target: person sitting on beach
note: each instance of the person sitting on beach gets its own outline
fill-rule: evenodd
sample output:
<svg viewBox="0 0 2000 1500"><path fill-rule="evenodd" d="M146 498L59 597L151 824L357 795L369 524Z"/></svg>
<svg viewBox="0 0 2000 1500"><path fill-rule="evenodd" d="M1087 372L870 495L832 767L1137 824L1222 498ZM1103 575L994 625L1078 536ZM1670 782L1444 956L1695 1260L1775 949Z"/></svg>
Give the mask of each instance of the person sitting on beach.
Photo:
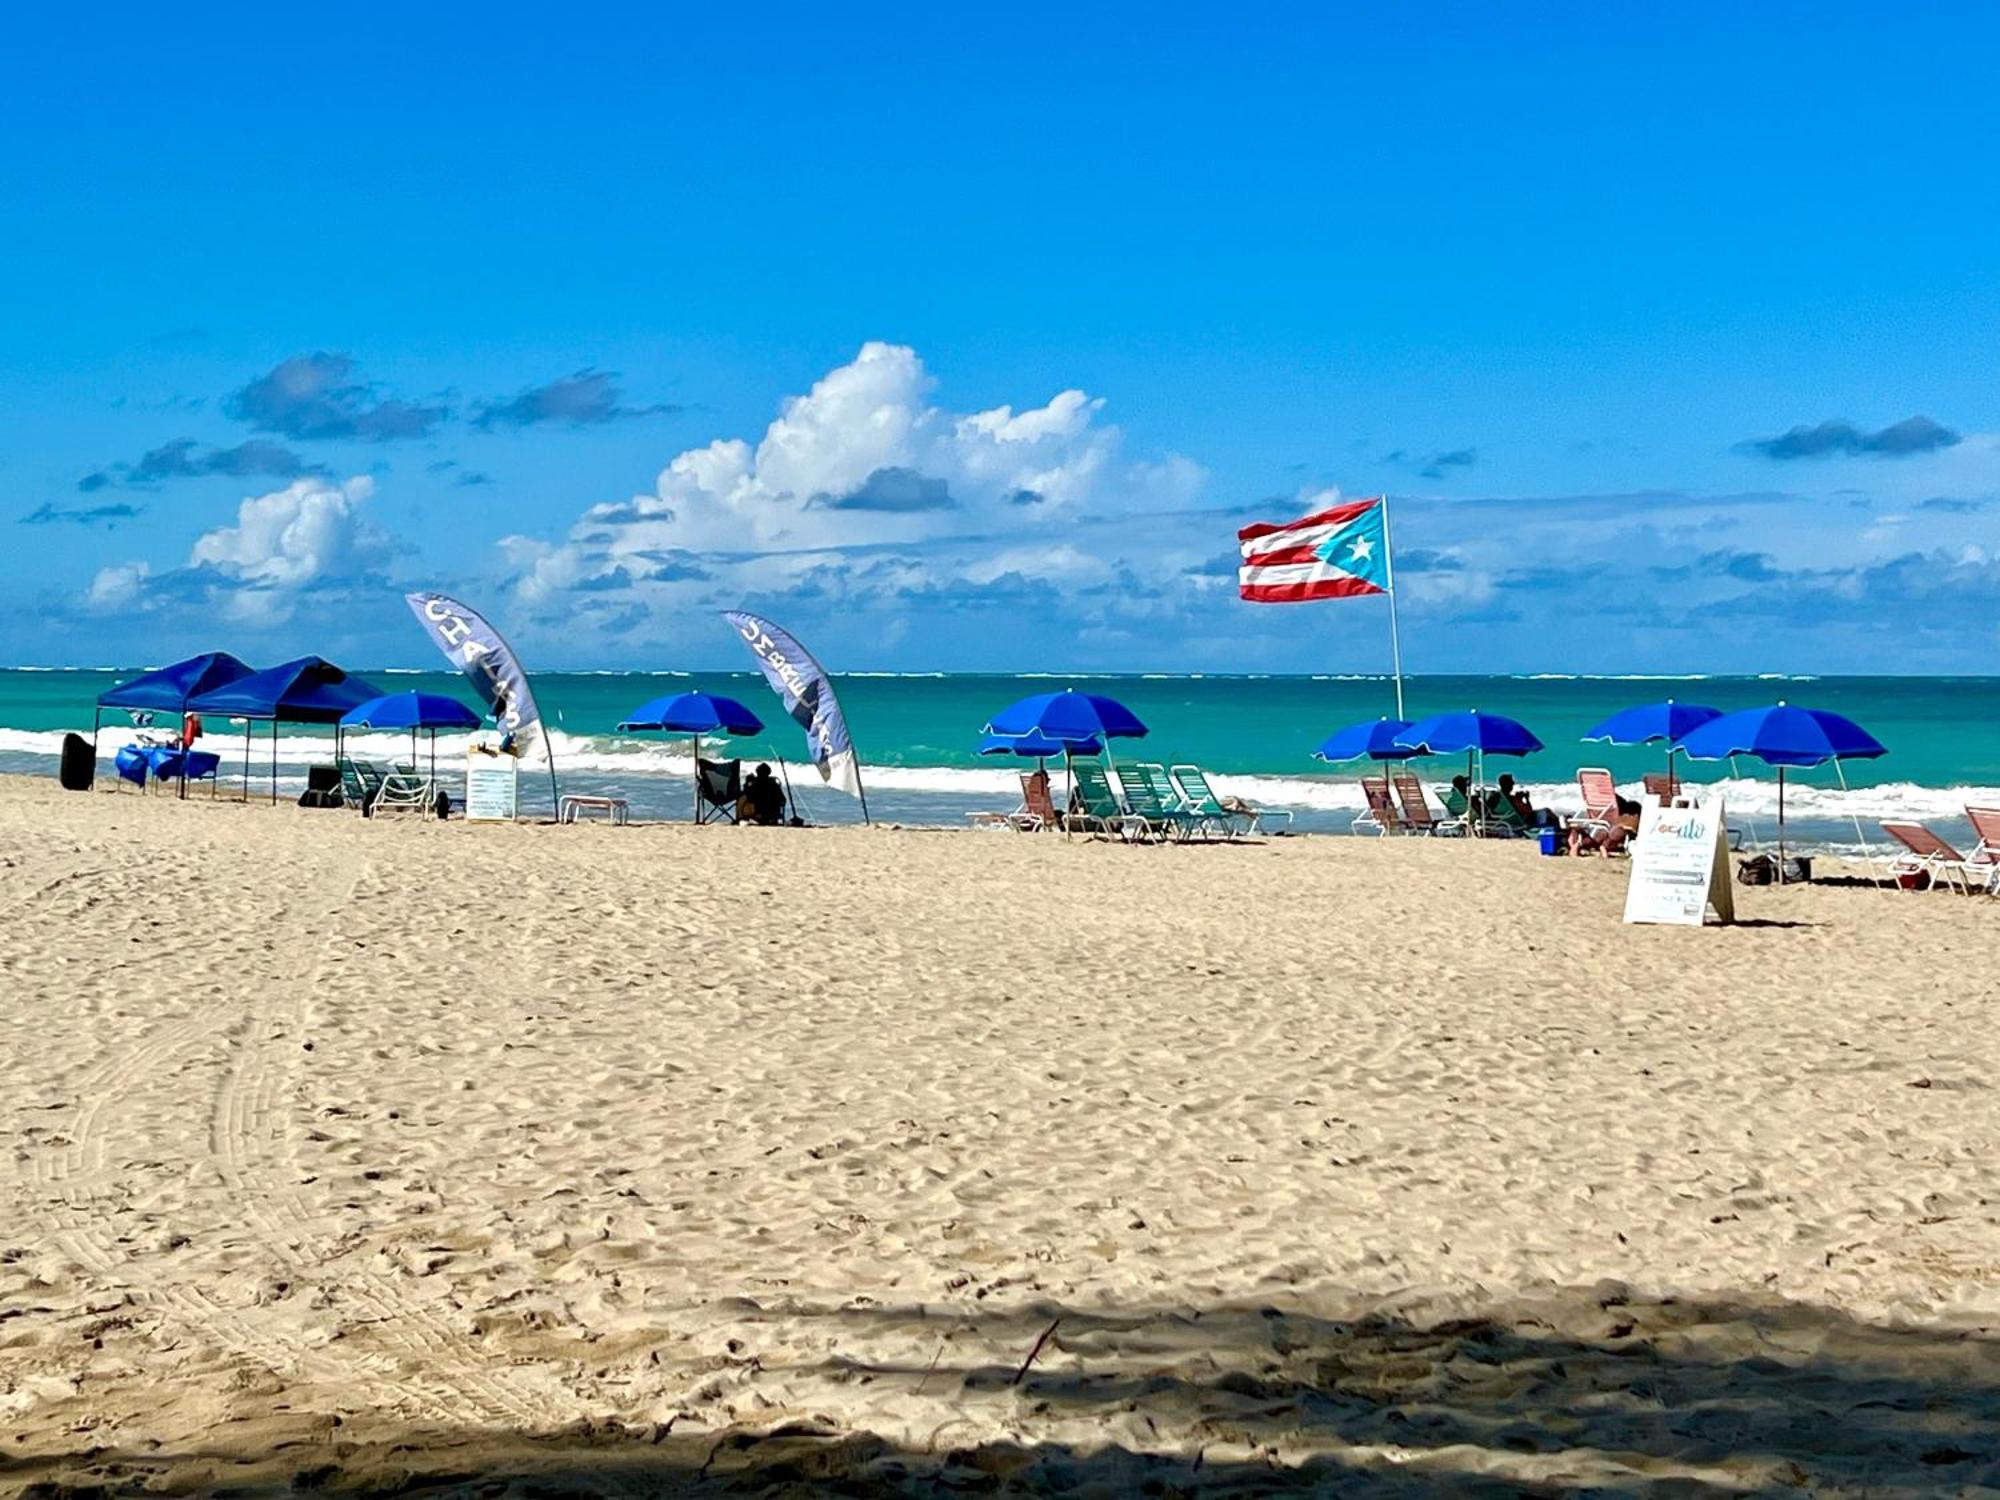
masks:
<svg viewBox="0 0 2000 1500"><path fill-rule="evenodd" d="M1561 821L1550 809L1535 809L1528 792L1518 788L1511 773L1502 773L1498 779L1498 795L1510 802L1526 823L1533 828L1561 827Z"/></svg>
<svg viewBox="0 0 2000 1500"><path fill-rule="evenodd" d="M760 763L744 784L741 803L748 807L749 821L766 826L775 826L783 823L786 801L784 789L773 775L769 763Z"/></svg>

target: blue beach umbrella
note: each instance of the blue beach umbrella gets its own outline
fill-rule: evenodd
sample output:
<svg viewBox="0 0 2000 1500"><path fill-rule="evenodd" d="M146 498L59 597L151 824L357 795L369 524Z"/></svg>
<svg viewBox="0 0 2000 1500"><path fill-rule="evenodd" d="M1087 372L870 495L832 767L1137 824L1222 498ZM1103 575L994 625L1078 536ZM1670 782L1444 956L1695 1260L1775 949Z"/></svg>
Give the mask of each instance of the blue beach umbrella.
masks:
<svg viewBox="0 0 2000 1500"><path fill-rule="evenodd" d="M1133 712L1113 698L1068 689L1061 692L1038 694L1020 700L995 715L985 727L987 733L1014 736L1037 732L1056 740L1077 741L1123 737L1143 737L1149 731Z"/></svg>
<svg viewBox="0 0 2000 1500"><path fill-rule="evenodd" d="M1722 715L1689 732L1679 741L1680 752L1695 760L1719 760L1747 754L1777 768L1779 795L1779 854L1782 862L1785 851L1785 774L1788 768L1808 768L1842 760L1877 758L1887 753L1886 747L1850 718L1829 711L1794 707L1782 701L1774 706Z"/></svg>
<svg viewBox="0 0 2000 1500"><path fill-rule="evenodd" d="M1351 725L1336 731L1313 752L1313 757L1331 763L1349 761L1365 757L1375 761L1402 760L1426 753L1397 744L1397 738L1413 727L1409 721L1384 717Z"/></svg>
<svg viewBox="0 0 2000 1500"><path fill-rule="evenodd" d="M1684 735L1721 716L1721 711L1705 705L1680 703L1668 698L1664 702L1628 708L1603 721L1581 737L1584 741L1626 746L1665 742L1667 746L1667 771L1670 787L1674 777L1674 758Z"/></svg>
<svg viewBox="0 0 2000 1500"><path fill-rule="evenodd" d="M983 736L975 752L981 756L1012 755L1041 759L1071 753L1093 756L1102 752L1102 743L1096 739L1074 740L1059 740L1037 731L1018 736L989 733Z"/></svg>
<svg viewBox="0 0 2000 1500"><path fill-rule="evenodd" d="M749 708L732 698L695 691L689 691L653 699L637 708L616 726L619 730L652 731L691 736L696 760L694 815L699 822L701 800L700 741L703 734L750 735L761 733L764 724Z"/></svg>
<svg viewBox="0 0 2000 1500"><path fill-rule="evenodd" d="M412 761L414 765L417 732L422 730L430 732L431 776L434 783L436 774L435 739L437 729L476 729L482 721L478 713L458 700L445 695L409 690L376 697L356 706L341 717L336 728L342 732L351 729L408 729L411 734Z"/></svg>
<svg viewBox="0 0 2000 1500"><path fill-rule="evenodd" d="M1475 785L1483 781L1483 762L1486 755L1524 756L1544 749L1542 742L1522 724L1508 717L1472 711L1439 714L1418 722L1396 738L1397 746L1417 753L1440 754L1467 753L1469 782ZM1475 833L1481 830L1481 818L1469 815L1468 830Z"/></svg>

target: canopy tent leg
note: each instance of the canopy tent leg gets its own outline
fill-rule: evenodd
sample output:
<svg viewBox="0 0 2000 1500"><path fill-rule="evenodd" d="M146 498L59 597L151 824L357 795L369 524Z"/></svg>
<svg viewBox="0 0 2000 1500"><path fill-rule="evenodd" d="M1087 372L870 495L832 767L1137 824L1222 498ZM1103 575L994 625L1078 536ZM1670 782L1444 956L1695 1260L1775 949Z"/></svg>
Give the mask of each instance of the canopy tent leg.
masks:
<svg viewBox="0 0 2000 1500"><path fill-rule="evenodd" d="M279 722L274 718L272 722L270 768L270 801L274 807L277 801L276 788Z"/></svg>

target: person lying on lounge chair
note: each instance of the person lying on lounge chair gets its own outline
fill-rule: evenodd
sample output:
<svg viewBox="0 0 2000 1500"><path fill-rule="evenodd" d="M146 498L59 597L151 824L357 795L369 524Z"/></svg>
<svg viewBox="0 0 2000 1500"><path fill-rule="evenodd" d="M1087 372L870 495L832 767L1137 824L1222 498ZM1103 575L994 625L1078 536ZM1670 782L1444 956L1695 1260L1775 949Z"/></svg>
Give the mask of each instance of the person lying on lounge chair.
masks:
<svg viewBox="0 0 2000 1500"><path fill-rule="evenodd" d="M1588 831L1580 826L1572 825L1568 830L1568 853L1573 856L1594 852L1607 857L1612 854L1623 852L1628 841L1637 830L1637 816L1621 813L1617 820L1601 831Z"/></svg>

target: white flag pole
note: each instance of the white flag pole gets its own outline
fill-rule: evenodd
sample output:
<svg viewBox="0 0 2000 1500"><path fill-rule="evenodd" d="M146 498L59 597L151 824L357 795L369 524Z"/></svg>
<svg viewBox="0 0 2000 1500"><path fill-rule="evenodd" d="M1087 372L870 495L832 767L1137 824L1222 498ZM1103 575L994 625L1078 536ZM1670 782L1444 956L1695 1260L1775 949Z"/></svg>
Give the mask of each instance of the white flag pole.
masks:
<svg viewBox="0 0 2000 1500"><path fill-rule="evenodd" d="M1404 718L1404 694L1396 591L1394 580L1393 549L1390 530L1389 497L1385 491L1380 502L1383 512L1384 543L1387 590L1390 600L1390 615L1393 670L1394 674L1397 718Z"/></svg>

